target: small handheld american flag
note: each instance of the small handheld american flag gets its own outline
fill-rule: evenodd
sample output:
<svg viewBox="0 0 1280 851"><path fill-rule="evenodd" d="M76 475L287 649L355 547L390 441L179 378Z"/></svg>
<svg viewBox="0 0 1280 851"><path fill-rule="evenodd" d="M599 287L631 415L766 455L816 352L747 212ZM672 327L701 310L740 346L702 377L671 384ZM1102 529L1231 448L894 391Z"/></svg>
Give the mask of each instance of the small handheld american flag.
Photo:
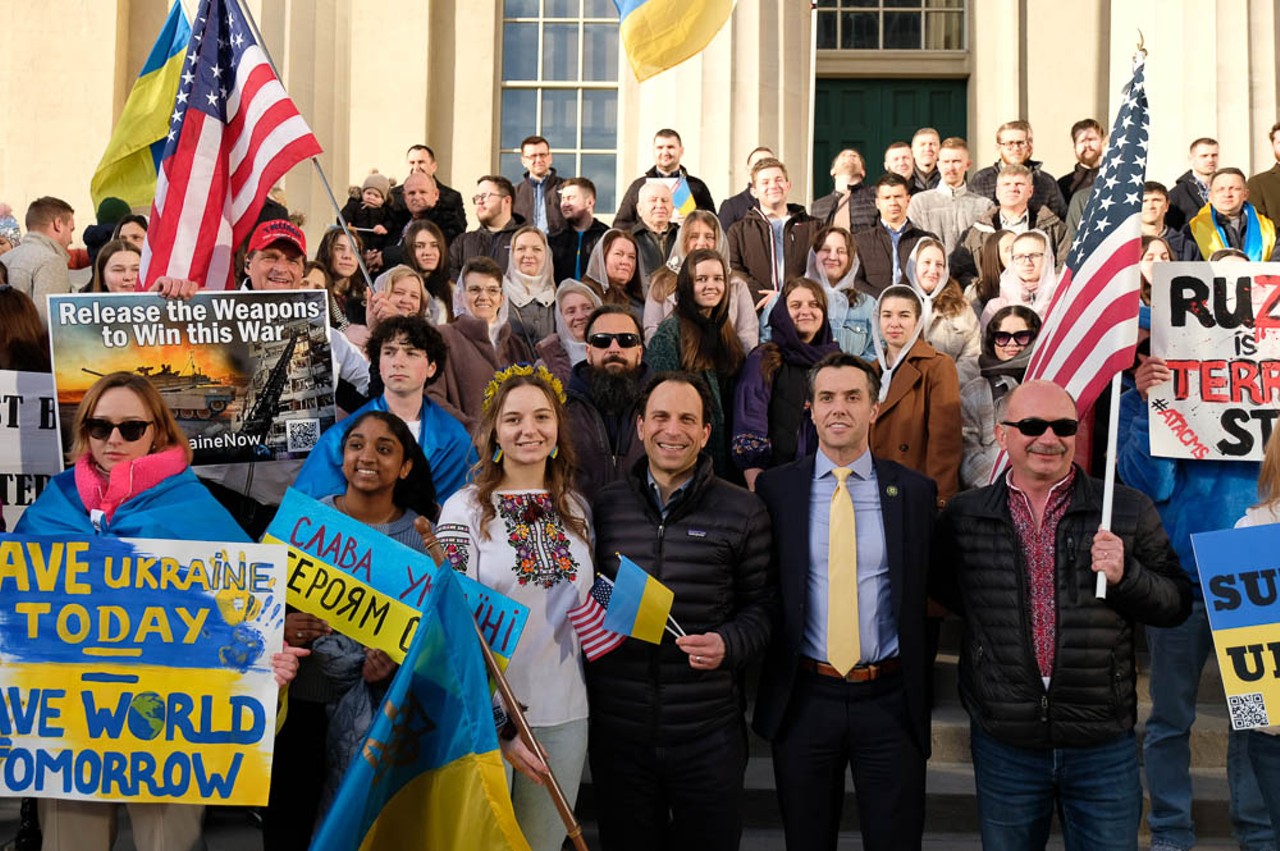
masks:
<svg viewBox="0 0 1280 851"><path fill-rule="evenodd" d="M612 584L605 578L597 577L585 600L578 606L568 611L567 615L577 634L584 654L589 661L593 661L611 651L623 643L627 636L604 628L603 623L612 592Z"/></svg>

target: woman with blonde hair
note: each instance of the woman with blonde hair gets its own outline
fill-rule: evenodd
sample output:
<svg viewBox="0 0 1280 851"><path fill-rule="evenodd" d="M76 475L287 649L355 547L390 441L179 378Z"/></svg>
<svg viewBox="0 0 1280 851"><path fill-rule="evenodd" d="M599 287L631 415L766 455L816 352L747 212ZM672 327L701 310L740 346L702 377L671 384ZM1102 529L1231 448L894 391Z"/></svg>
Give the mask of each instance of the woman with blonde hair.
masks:
<svg viewBox="0 0 1280 851"><path fill-rule="evenodd" d="M587 750L587 697L581 648L567 613L583 602L594 579L588 507L574 489L575 460L571 443L565 434L564 392L560 382L543 367L516 365L497 373L486 389L484 409L475 433L481 454L471 484L454 494L444 505L435 534L454 569L528 607L530 615L506 673L516 698L528 705L525 715L548 756L548 763L571 806L576 798ZM534 851L559 851L566 831L527 751L514 746L514 736L503 733L503 753L520 774L512 779L511 791L517 822Z"/></svg>
<svg viewBox="0 0 1280 851"><path fill-rule="evenodd" d="M545 234L534 226L524 226L515 232L511 240L510 255L504 281L504 290L509 309L509 321L515 335L532 351L544 337L555 331L556 283L554 279L552 255Z"/></svg>
<svg viewBox="0 0 1280 851"><path fill-rule="evenodd" d="M728 259L728 243L717 216L705 210L696 210L685 216L677 242L668 261L651 275L644 310L643 320L645 341L649 343L660 324L674 311L676 302L676 283L679 269L690 252L697 249L713 249ZM731 269L730 314L744 351L750 352L760 341L760 322L753 305L749 287L743 277Z"/></svg>
<svg viewBox="0 0 1280 851"><path fill-rule="evenodd" d="M945 248L942 242L926 236L914 246L906 264L905 277L921 296L925 312L924 339L939 352L950 357L956 364L961 386L979 375L978 363L981 335L977 317L957 281L951 277Z"/></svg>
<svg viewBox="0 0 1280 851"><path fill-rule="evenodd" d="M16 533L61 538L126 537L247 542L247 535L191 472L191 446L155 387L142 375L117 371L99 378L85 393L71 422L73 467L55 476L17 522ZM45 851L107 851L114 841L116 803L103 801L42 798L38 804ZM201 847L202 804L129 804L138 851L165 851ZM273 655L271 666L281 686L293 678L302 649Z"/></svg>

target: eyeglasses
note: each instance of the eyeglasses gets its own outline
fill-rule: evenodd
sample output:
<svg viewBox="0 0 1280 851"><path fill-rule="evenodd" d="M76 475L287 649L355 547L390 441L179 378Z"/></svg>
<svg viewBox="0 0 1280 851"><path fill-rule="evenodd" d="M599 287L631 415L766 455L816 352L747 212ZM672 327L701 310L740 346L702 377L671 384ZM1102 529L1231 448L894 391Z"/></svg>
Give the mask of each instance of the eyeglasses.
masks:
<svg viewBox="0 0 1280 851"><path fill-rule="evenodd" d="M105 419L95 418L85 420L85 430L90 437L96 440L107 440L114 430L118 430L123 440L130 443L138 441L153 423L152 421L130 420L117 423Z"/></svg>
<svg viewBox="0 0 1280 851"><path fill-rule="evenodd" d="M601 332L593 334L588 338L588 342L591 347L601 349L607 349L616 341L619 347L625 349L630 349L641 345L640 335L628 332L620 333L607 333Z"/></svg>
<svg viewBox="0 0 1280 851"><path fill-rule="evenodd" d="M529 160L540 160L549 159L552 155L548 152L534 152L536 153L523 154L522 157Z"/></svg>
<svg viewBox="0 0 1280 851"><path fill-rule="evenodd" d="M1014 422L1008 421L1002 421L1003 425L1016 429L1028 437L1038 437L1051 429L1056 436L1061 437L1073 436L1077 433L1079 424L1077 420L1071 419L1059 419L1050 421L1040 418L1031 417Z"/></svg>
<svg viewBox="0 0 1280 851"><path fill-rule="evenodd" d="M482 295L486 295L492 298L496 298L502 295L503 290L499 287L477 287L469 286L464 289L466 294L473 297Z"/></svg>
<svg viewBox="0 0 1280 851"><path fill-rule="evenodd" d="M1016 140L1014 141L1001 141L998 143L1001 148L1018 149L1029 147L1030 142L1026 140Z"/></svg>
<svg viewBox="0 0 1280 851"><path fill-rule="evenodd" d="M993 333L993 339L996 346L1008 346L1011 342L1023 347L1029 345L1033 338L1033 332L1029 330L1021 330L1023 331L1011 332L998 331Z"/></svg>
<svg viewBox="0 0 1280 851"><path fill-rule="evenodd" d="M1045 258L1045 252L1038 252L1040 253L1018 254L1011 255L1012 262L1020 264L1031 264Z"/></svg>
<svg viewBox="0 0 1280 851"><path fill-rule="evenodd" d="M494 197L500 199L506 196L501 193L495 192L489 192L485 193L479 193L472 196L472 202L477 205L485 203L489 197Z"/></svg>

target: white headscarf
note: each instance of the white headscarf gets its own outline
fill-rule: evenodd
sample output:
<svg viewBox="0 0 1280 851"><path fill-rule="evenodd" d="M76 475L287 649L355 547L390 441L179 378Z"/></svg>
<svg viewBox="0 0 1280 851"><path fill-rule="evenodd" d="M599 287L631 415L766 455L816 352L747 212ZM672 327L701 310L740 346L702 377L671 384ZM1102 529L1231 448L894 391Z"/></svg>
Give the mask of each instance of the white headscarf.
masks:
<svg viewBox="0 0 1280 851"><path fill-rule="evenodd" d="M1057 285L1057 275L1055 271L1055 258L1053 253L1052 242L1044 232L1038 229L1026 232L1037 234L1044 240L1044 259L1041 276L1034 294L1028 294L1016 270L1016 264L1012 264L1001 273L999 298L1003 299L1003 305L1022 305L1032 308L1043 320L1045 316ZM1020 235L1015 240L1019 239L1024 235Z"/></svg>
<svg viewBox="0 0 1280 851"><path fill-rule="evenodd" d="M594 308L601 307L602 301L593 288L572 278L562 281L555 295L556 304L555 321L556 332L565 351L569 357L571 365L576 365L586 359L587 342L575 340L563 317L563 299L570 294L581 294L590 300Z"/></svg>
<svg viewBox="0 0 1280 851"><path fill-rule="evenodd" d="M550 306L555 299L556 293L551 252L545 235L541 231L531 227L526 227L518 231L512 239L507 271L504 278L505 301L513 302L517 307L523 307L535 300L544 306ZM530 276L518 270L515 246L516 241L527 234L535 234L542 244L543 250L543 264L538 273Z"/></svg>
<svg viewBox="0 0 1280 851"><path fill-rule="evenodd" d="M945 248L942 242L931 237L926 237L919 240L913 247L906 264L904 274L906 280L919 296L922 304L921 324L927 326L932 317L933 301L947 285L950 279L949 263ZM930 246L937 247L942 253L944 266L941 280L932 293L926 292L917 277L917 262L920 251Z"/></svg>
<svg viewBox="0 0 1280 851"><path fill-rule="evenodd" d="M902 284L895 284L885 289L877 299L875 317L872 323L872 333L875 345L877 359L882 370L878 402L883 403L887 397L896 367L902 363L906 355L921 336L925 322L924 308L920 293L912 287ZM884 300L891 297L914 298L921 306L921 314L913 332L902 348L896 361L892 364L888 363L887 346L884 345L879 330L881 306Z"/></svg>
<svg viewBox="0 0 1280 851"><path fill-rule="evenodd" d="M638 280L640 265L639 250L632 235L616 228L610 228L596 243L588 260L584 275L598 284L605 293L613 286L608 278L605 256L605 245L607 241L611 246L610 234L616 232L629 238L636 251L635 268L632 278Z"/></svg>

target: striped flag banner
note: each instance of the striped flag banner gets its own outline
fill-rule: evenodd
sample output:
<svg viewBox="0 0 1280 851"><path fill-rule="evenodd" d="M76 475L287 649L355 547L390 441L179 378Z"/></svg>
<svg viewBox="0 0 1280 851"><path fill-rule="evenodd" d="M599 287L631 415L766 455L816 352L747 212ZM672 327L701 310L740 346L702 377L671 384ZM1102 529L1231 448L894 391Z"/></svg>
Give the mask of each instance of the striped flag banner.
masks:
<svg viewBox="0 0 1280 851"><path fill-rule="evenodd" d="M148 288L161 275L192 279L213 290L231 287L233 252L250 234L269 190L293 165L321 152L321 147L277 77L265 52L255 39L238 0L201 0L183 63L183 70L157 179L156 192L142 262L142 279Z"/></svg>
<svg viewBox="0 0 1280 851"><path fill-rule="evenodd" d="M589 661L593 661L621 645L626 639L625 635L604 628L604 621L613 587L606 577L598 577L595 581L583 603L567 612L567 616L578 635L583 653Z"/></svg>
<svg viewBox="0 0 1280 851"><path fill-rule="evenodd" d="M1064 269L1062 278L1047 309L1044 325L1025 373L1025 381L1048 380L1066 389L1076 399L1078 410L1087 412L1113 377L1132 364L1136 351L1140 302L1141 210L1148 148L1149 122L1143 59L1140 54L1112 128L1109 144ZM989 481L994 482L1003 471L1007 459L1001 451Z"/></svg>

